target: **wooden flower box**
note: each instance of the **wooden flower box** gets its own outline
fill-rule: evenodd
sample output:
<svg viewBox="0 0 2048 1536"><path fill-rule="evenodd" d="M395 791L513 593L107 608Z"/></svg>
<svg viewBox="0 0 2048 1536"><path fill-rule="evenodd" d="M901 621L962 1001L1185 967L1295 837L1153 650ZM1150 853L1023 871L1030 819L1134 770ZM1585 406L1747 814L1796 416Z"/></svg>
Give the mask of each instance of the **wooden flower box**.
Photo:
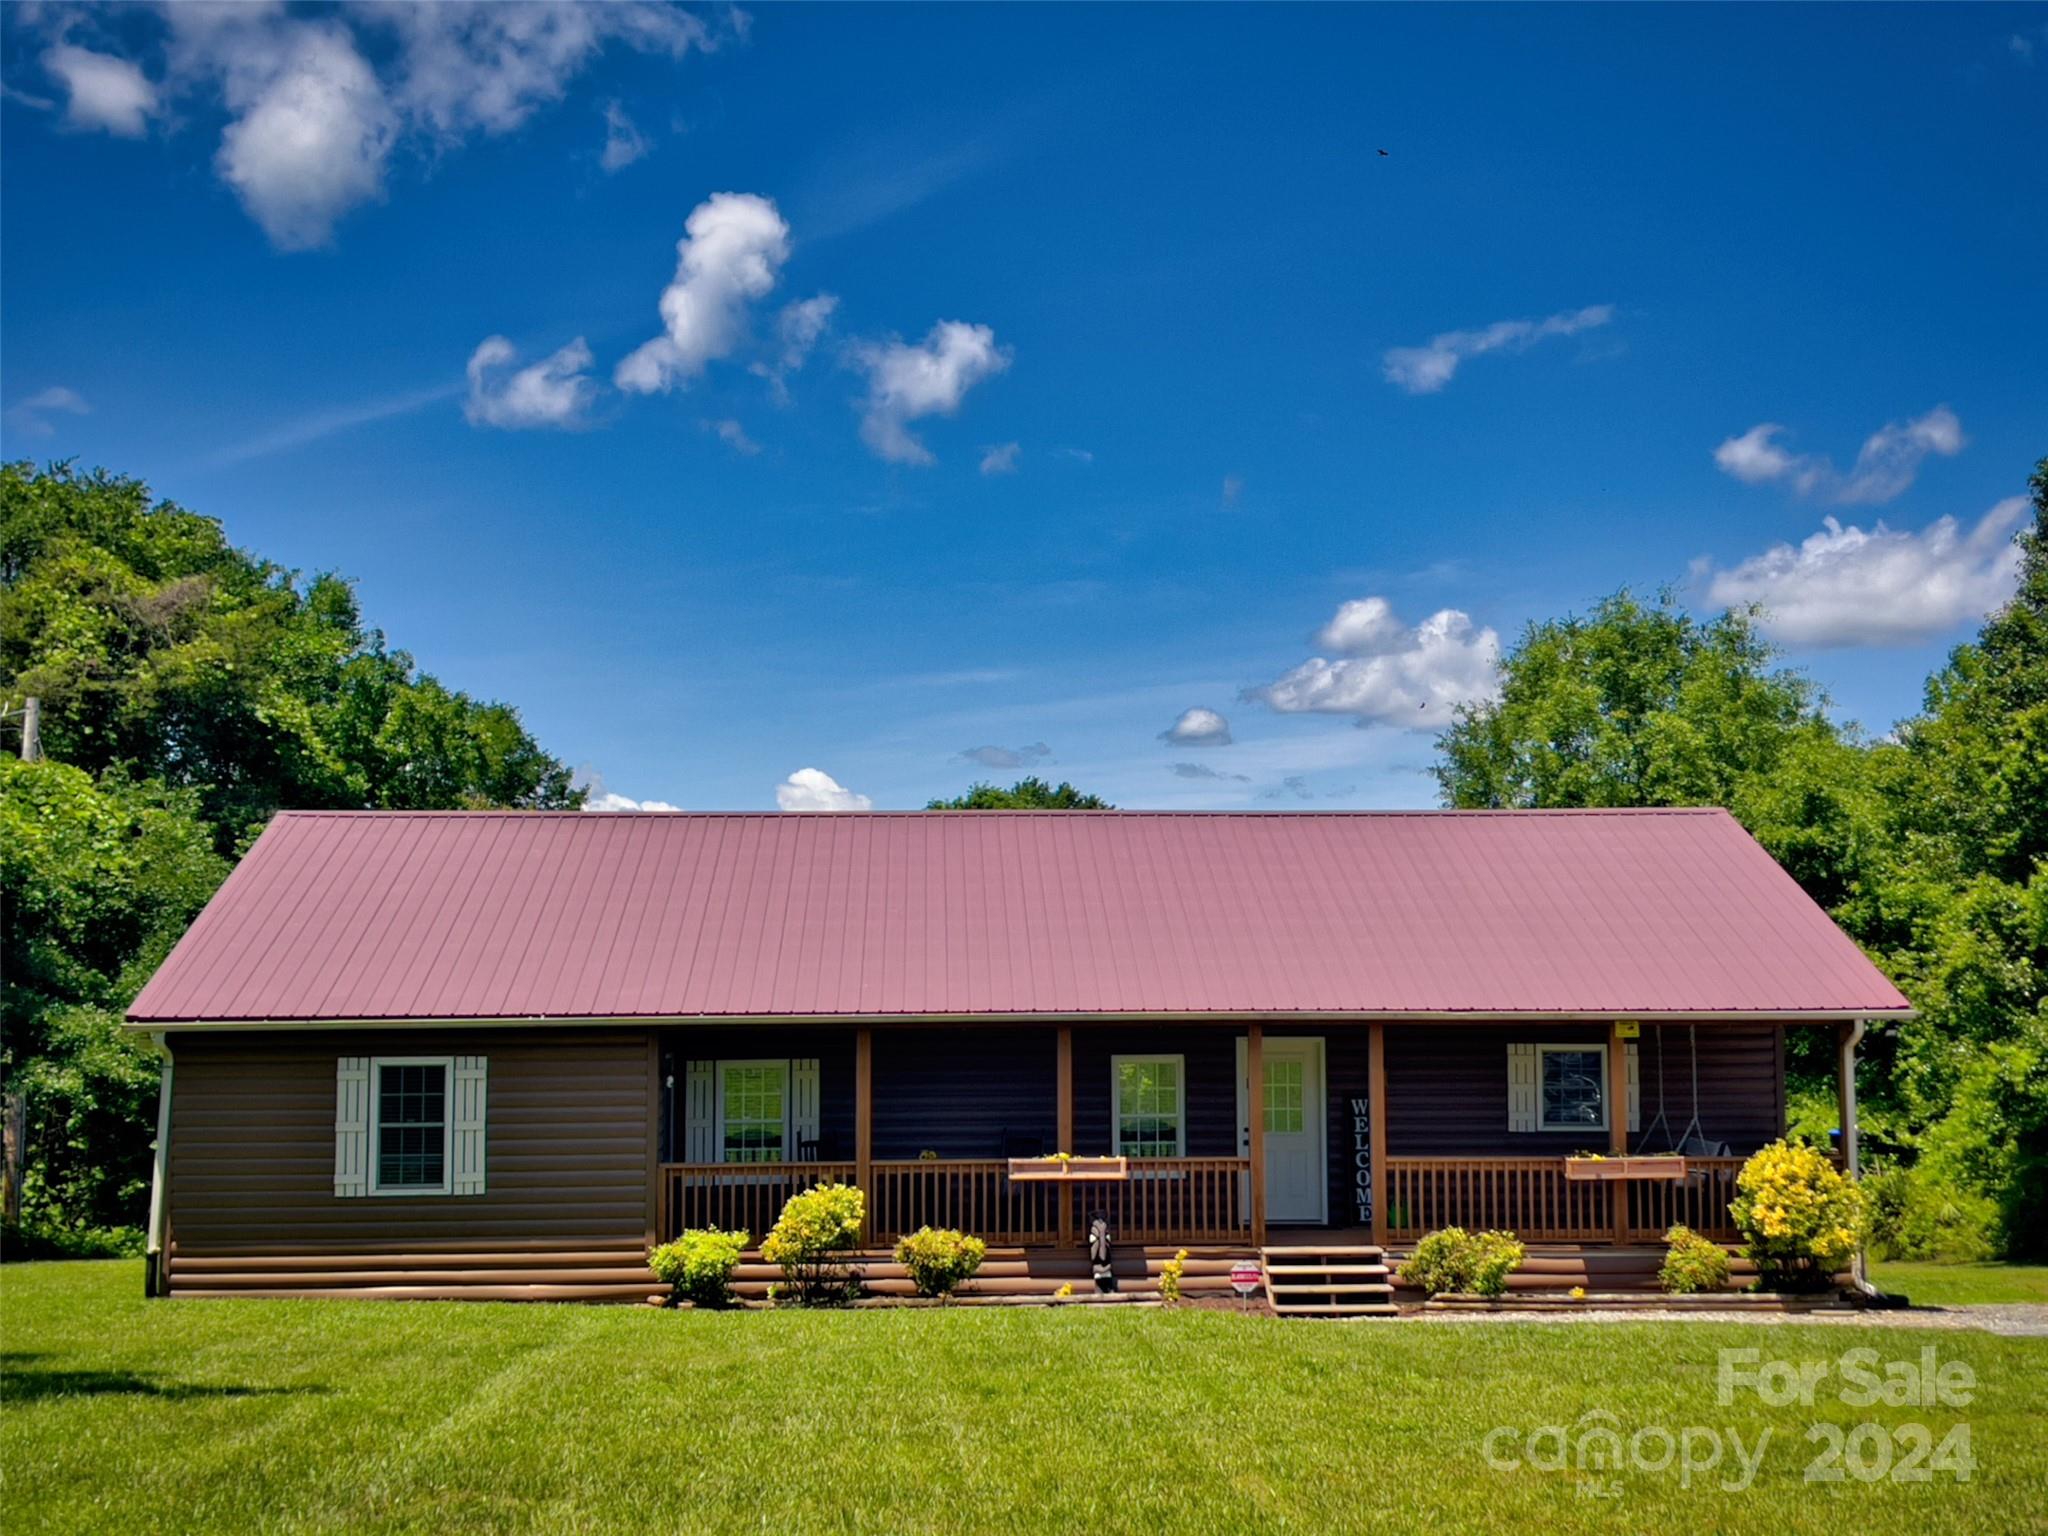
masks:
<svg viewBox="0 0 2048 1536"><path fill-rule="evenodd" d="M1121 1156L1074 1156L1065 1159L1043 1158L1012 1158L1008 1160L1008 1177L1013 1182L1081 1182L1126 1181L1129 1176L1128 1159Z"/></svg>
<svg viewBox="0 0 2048 1536"><path fill-rule="evenodd" d="M1566 1179L1574 1182L1675 1181L1684 1179L1688 1172L1686 1159L1679 1156L1617 1156L1599 1159L1585 1158L1568 1158L1565 1163Z"/></svg>

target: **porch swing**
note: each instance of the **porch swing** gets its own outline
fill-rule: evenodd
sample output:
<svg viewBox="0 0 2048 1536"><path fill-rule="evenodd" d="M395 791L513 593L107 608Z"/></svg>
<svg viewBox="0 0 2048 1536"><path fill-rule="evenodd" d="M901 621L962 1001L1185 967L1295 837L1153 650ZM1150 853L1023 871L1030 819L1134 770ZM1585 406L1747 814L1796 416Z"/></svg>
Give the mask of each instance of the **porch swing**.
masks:
<svg viewBox="0 0 2048 1536"><path fill-rule="evenodd" d="M1672 1154L1695 1157L1727 1157L1732 1149L1728 1143L1705 1138L1699 1115L1697 1041L1697 1025L1688 1023L1690 1068L1690 1099L1691 1117L1683 1132L1670 1139L1665 1151ZM1654 1030L1657 1046L1657 1069L1658 1103L1656 1116L1641 1134L1641 1146L1651 1146L1658 1127L1669 1128L1666 1115L1664 1026L1658 1025Z"/></svg>

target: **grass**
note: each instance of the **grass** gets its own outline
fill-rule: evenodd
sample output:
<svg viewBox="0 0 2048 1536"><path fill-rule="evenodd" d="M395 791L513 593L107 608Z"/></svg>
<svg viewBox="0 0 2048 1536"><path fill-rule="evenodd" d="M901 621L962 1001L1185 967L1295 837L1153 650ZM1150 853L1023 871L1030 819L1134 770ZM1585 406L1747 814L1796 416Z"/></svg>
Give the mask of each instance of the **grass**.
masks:
<svg viewBox="0 0 2048 1536"><path fill-rule="evenodd" d="M1947 1306L2006 1303L2048 1304L2048 1266L1989 1262L1956 1264L1933 1262L1888 1262L1872 1264L1870 1278L1881 1290L1904 1295L1920 1306Z"/></svg>
<svg viewBox="0 0 2048 1536"><path fill-rule="evenodd" d="M1196 1310L977 1309L709 1314L646 1309L271 1301L145 1303L133 1261L12 1265L0 1277L0 1530L13 1531L432 1532L1068 1532L1444 1530L2004 1533L2048 1529L2048 1340L1810 1324L1313 1324ZM1735 1429L1750 1449L1770 1430L1761 1472L1746 1493L1668 1471L1627 1471L1617 1487L1576 1471L1489 1471L1481 1447L1489 1429L1568 1425L1600 1409L1622 1427ZM1750 1347L1770 1358L1829 1360L1860 1344L1917 1364L1923 1346L1970 1365L1980 1386L1969 1407L1849 1409L1825 1385L1815 1405L1716 1404L1717 1350ZM1803 1483L1810 1423L1969 1425L1977 1471L1968 1481Z"/></svg>

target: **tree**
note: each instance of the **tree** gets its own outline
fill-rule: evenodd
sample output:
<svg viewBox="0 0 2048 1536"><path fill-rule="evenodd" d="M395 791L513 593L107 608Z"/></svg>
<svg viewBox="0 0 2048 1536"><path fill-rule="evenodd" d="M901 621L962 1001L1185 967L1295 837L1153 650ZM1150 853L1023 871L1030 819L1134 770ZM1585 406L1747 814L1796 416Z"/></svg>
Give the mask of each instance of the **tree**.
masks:
<svg viewBox="0 0 2048 1536"><path fill-rule="evenodd" d="M58 465L42 473L21 462L0 467L0 572L8 591L0 623L0 694L41 696L45 753L96 774L112 769L199 791L201 814L218 828L223 852L244 841L277 809L461 806L575 807L582 800L566 767L539 749L511 709L447 689L363 624L351 585L330 573L305 579L231 546L218 522L151 498L140 481Z"/></svg>
<svg viewBox="0 0 2048 1536"><path fill-rule="evenodd" d="M927 803L927 810L1095 810L1114 809L1111 803L1094 794L1081 792L1064 780L1055 787L1034 776L1025 778L1007 788L986 782L973 783L965 794L949 799L935 799Z"/></svg>

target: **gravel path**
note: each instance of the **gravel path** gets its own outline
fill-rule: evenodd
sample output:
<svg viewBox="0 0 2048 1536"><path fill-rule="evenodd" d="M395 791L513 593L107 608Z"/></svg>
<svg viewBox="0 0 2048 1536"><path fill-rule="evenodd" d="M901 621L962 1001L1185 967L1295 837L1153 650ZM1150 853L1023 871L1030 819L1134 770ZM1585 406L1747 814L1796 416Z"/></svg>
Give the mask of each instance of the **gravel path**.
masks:
<svg viewBox="0 0 2048 1536"><path fill-rule="evenodd" d="M1554 1311L1475 1311L1415 1312L1413 1319L1433 1324L1538 1324L1571 1326L1590 1323L1633 1322L1671 1322L1784 1324L1925 1329L1976 1329L2007 1336L2048 1337L2048 1304L2003 1304L1993 1305L1803 1312L1729 1308L1725 1310L1642 1308Z"/></svg>

